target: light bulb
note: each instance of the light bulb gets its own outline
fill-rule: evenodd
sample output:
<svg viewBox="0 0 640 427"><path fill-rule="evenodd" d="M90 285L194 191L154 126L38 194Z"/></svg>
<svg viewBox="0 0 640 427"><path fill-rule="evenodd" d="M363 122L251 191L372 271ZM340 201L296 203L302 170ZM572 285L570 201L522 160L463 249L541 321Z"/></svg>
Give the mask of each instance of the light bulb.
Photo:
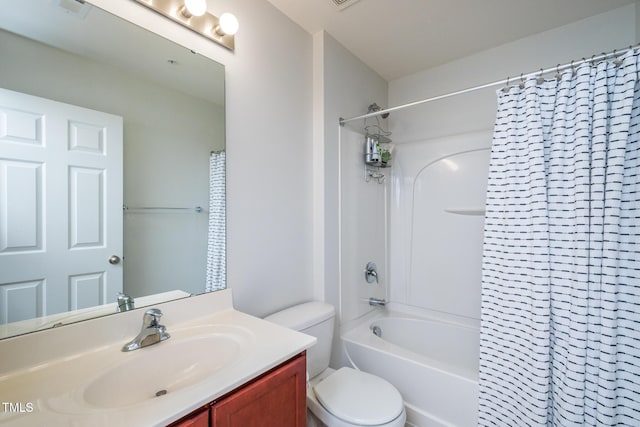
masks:
<svg viewBox="0 0 640 427"><path fill-rule="evenodd" d="M239 25L237 18L233 14L229 13L224 13L220 16L218 25L216 31L217 32L222 35L234 35L238 31Z"/></svg>
<svg viewBox="0 0 640 427"><path fill-rule="evenodd" d="M182 13L189 16L186 17L195 16L201 16L205 14L207 7L206 0L185 0L184 5L186 14Z"/></svg>

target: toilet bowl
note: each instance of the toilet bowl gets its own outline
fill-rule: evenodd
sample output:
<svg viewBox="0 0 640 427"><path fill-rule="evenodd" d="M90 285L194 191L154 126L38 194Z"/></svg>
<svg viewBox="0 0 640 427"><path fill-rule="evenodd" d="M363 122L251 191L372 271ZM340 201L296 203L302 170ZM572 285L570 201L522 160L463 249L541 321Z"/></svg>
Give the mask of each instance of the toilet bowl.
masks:
<svg viewBox="0 0 640 427"><path fill-rule="evenodd" d="M331 351L335 313L334 306L319 302L309 302L292 307L265 317L265 320L317 337L317 344L307 351L307 371L310 378L307 389L307 407L312 418L309 423L310 427L316 425L318 421L329 427L353 427L360 426L403 427L406 420L406 413L401 395L393 385L381 378L346 366L335 371L328 367Z"/></svg>
<svg viewBox="0 0 640 427"><path fill-rule="evenodd" d="M310 381L310 386L307 391L307 407L324 425L332 427L376 426L393 427L404 427L406 419L406 414L400 393L389 382L370 374L347 367L343 367L336 371L329 369Z"/></svg>

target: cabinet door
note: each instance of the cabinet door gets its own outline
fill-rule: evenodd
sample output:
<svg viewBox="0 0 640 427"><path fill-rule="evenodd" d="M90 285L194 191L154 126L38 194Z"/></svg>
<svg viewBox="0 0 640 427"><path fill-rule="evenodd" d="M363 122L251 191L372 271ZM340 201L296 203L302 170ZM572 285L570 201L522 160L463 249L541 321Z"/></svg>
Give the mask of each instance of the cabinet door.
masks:
<svg viewBox="0 0 640 427"><path fill-rule="evenodd" d="M211 410L212 427L304 427L306 423L306 355L303 354L262 377L256 381L237 391L215 404Z"/></svg>
<svg viewBox="0 0 640 427"><path fill-rule="evenodd" d="M173 424L169 427L209 427L209 409L194 413L187 418L181 420Z"/></svg>

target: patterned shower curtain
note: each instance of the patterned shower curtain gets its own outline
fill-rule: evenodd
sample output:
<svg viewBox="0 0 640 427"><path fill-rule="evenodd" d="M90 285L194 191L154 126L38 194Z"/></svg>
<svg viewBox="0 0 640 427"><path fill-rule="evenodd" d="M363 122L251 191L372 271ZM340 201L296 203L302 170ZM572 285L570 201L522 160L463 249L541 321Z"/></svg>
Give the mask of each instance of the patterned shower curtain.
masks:
<svg viewBox="0 0 640 427"><path fill-rule="evenodd" d="M487 195L482 285L479 426L640 426L640 99L638 50L632 50L617 60L584 64L542 84L531 78L523 87L498 92L499 103L492 149Z"/></svg>
<svg viewBox="0 0 640 427"><path fill-rule="evenodd" d="M209 209L208 242L206 277L206 291L209 292L226 288L226 172L226 155L224 151L221 152L212 152L210 158L210 186Z"/></svg>

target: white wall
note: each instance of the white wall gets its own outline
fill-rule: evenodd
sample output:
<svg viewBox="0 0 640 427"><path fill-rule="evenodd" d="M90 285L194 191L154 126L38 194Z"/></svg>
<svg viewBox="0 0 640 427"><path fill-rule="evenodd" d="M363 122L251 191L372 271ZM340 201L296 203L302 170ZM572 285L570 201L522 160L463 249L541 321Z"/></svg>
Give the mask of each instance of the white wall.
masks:
<svg viewBox="0 0 640 427"><path fill-rule="evenodd" d="M488 144L495 117L496 100L495 87L397 112L390 118L396 144L396 162L399 166L393 168L394 178L391 213L391 288L393 301L427 309L435 307L447 314L470 316L469 304L456 304L454 299L443 305L440 301L434 301L448 284L443 282L430 285L442 287L426 291L424 283L411 283L410 269L420 266L407 266L406 261L411 252L405 226L412 208L405 205L413 196L413 186L419 166L405 167L421 160L424 166L433 160L459 152L481 148ZM586 57L635 44L636 37L636 5L634 4L549 31L538 34L431 69L389 82L389 101L393 106L511 77L517 79L520 74ZM471 245L481 249L482 224L478 223L476 232L457 237L454 229L440 231L451 237L435 250L456 254L456 249ZM480 264L460 256L454 269L467 270L468 295L479 308ZM427 224L435 222L437 218L426 215L422 220ZM435 271L433 277L446 278L447 271ZM485 179L486 171L478 170L477 179ZM410 295L422 295L422 301L413 300ZM443 263L442 268L452 268Z"/></svg>
<svg viewBox="0 0 640 427"><path fill-rule="evenodd" d="M259 316L299 302L312 299L312 91L312 37L265 1L247 0L221 0L210 2L209 11L217 15L227 11L235 14L241 27L236 37L235 52L229 51L129 0L90 0L95 4L173 40L224 64L226 68L227 218L227 275L229 287L233 289L235 307Z"/></svg>

